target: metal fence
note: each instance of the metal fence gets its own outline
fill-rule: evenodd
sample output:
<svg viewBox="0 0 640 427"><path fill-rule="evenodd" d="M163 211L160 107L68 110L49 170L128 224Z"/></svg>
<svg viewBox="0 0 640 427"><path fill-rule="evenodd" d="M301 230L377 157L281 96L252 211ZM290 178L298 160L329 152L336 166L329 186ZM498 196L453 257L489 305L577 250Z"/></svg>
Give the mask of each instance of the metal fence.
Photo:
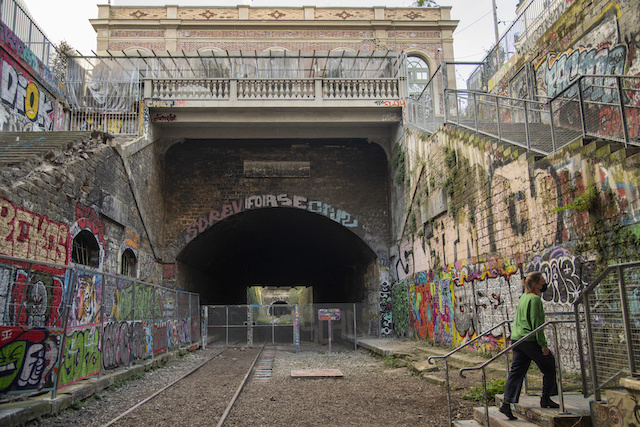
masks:
<svg viewBox="0 0 640 427"><path fill-rule="evenodd" d="M113 368L126 366L169 350L200 341L199 295L165 288L130 278L79 267L42 263L0 255L0 352L7 363L2 365L7 369L0 380L0 394L48 391L57 389Z"/></svg>
<svg viewBox="0 0 640 427"><path fill-rule="evenodd" d="M618 379L624 376L640 376L640 261L609 266L583 293L574 305L576 312L584 311L586 335L586 344L580 347L581 360L589 364L583 367L583 392L585 397L594 394L600 401L600 391L604 389L618 387Z"/></svg>
<svg viewBox="0 0 640 427"><path fill-rule="evenodd" d="M46 66L52 68L53 55L57 52L55 47L49 40L20 3L15 0L0 0L0 17L5 26L10 30L22 41L32 54Z"/></svg>
<svg viewBox="0 0 640 427"><path fill-rule="evenodd" d="M482 88L475 87L470 83L466 87L490 92L492 83L489 76L495 76L499 71L511 58L517 52L527 52L539 39L558 19L567 9L569 2L562 0L530 0L525 8L521 10L517 18L502 35L496 45L490 50L482 61L482 65L478 65L473 72L469 74L468 81L482 81Z"/></svg>
<svg viewBox="0 0 640 427"><path fill-rule="evenodd" d="M408 123L433 133L442 123L451 123L508 142L512 144L544 155L553 153L579 138L589 137L606 139L630 145L640 145L640 76L589 75L580 77L553 98L547 102L509 97L467 90L444 89L444 118L437 114L439 106L430 95L427 88L421 97L408 103ZM445 83L447 78L439 77ZM433 78L438 79L436 71Z"/></svg>
<svg viewBox="0 0 640 427"><path fill-rule="evenodd" d="M361 303L327 303L329 304L291 305L284 304L260 305L250 305L206 306L207 318L207 331L206 344L214 346L250 346L262 344L293 345L299 350L309 343L328 345L331 330L331 342L343 347L356 348L358 337L377 336L379 328L376 321L372 325L367 320L368 316ZM339 319L332 319L330 327L328 319L321 320L321 310L335 314L335 309L339 310Z"/></svg>

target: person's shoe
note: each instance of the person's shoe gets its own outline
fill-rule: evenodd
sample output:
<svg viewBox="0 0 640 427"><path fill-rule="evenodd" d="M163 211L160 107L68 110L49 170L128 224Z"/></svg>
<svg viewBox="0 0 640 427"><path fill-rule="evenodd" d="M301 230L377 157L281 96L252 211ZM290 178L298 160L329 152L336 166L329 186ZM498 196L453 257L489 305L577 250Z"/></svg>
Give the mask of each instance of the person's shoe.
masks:
<svg viewBox="0 0 640 427"><path fill-rule="evenodd" d="M513 415L510 405L510 403L503 402L499 410L502 413L506 416L507 416L509 420L515 420L518 418Z"/></svg>
<svg viewBox="0 0 640 427"><path fill-rule="evenodd" d="M544 408L550 408L555 409L559 408L559 404L558 404L553 401L548 397L542 397L540 403L541 407Z"/></svg>

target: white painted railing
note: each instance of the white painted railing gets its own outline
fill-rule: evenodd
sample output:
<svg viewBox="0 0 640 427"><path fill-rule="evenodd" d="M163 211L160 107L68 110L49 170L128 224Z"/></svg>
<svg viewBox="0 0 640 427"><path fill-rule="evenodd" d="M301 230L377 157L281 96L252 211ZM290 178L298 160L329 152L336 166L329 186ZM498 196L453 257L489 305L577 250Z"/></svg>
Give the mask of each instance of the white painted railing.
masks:
<svg viewBox="0 0 640 427"><path fill-rule="evenodd" d="M401 99L399 79L390 78L364 79L339 78L295 79L179 79L145 79L145 99L176 100L279 100L365 100L369 99L384 100Z"/></svg>

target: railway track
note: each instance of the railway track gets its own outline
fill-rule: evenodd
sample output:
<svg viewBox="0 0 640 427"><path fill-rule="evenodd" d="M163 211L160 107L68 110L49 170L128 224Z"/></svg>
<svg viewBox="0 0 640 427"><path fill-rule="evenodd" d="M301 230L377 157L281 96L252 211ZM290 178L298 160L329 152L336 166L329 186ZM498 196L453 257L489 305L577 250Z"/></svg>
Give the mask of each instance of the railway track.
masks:
<svg viewBox="0 0 640 427"><path fill-rule="evenodd" d="M242 391L264 349L264 345L258 348L226 348L170 384L152 394L120 414L107 423L102 427L115 426L166 425L190 425L193 419L193 425L202 425L202 419L207 420L207 425L222 426Z"/></svg>

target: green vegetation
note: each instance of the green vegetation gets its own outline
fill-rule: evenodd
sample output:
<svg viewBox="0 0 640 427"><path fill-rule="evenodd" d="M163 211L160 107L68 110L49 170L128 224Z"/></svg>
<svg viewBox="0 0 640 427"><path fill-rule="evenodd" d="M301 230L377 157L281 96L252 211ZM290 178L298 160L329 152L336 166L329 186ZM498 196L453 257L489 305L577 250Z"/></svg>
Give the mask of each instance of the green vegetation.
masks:
<svg viewBox="0 0 640 427"><path fill-rule="evenodd" d="M399 143L394 144L393 154L391 160L392 167L396 168L396 173L394 181L395 181L396 185L401 186L404 184L406 177L405 153Z"/></svg>
<svg viewBox="0 0 640 427"><path fill-rule="evenodd" d="M487 384L487 399L489 402L494 400L496 395L504 392L506 381L505 379L497 379ZM463 394L463 398L480 402L484 400L483 387L479 386L480 387L471 387L467 393Z"/></svg>

